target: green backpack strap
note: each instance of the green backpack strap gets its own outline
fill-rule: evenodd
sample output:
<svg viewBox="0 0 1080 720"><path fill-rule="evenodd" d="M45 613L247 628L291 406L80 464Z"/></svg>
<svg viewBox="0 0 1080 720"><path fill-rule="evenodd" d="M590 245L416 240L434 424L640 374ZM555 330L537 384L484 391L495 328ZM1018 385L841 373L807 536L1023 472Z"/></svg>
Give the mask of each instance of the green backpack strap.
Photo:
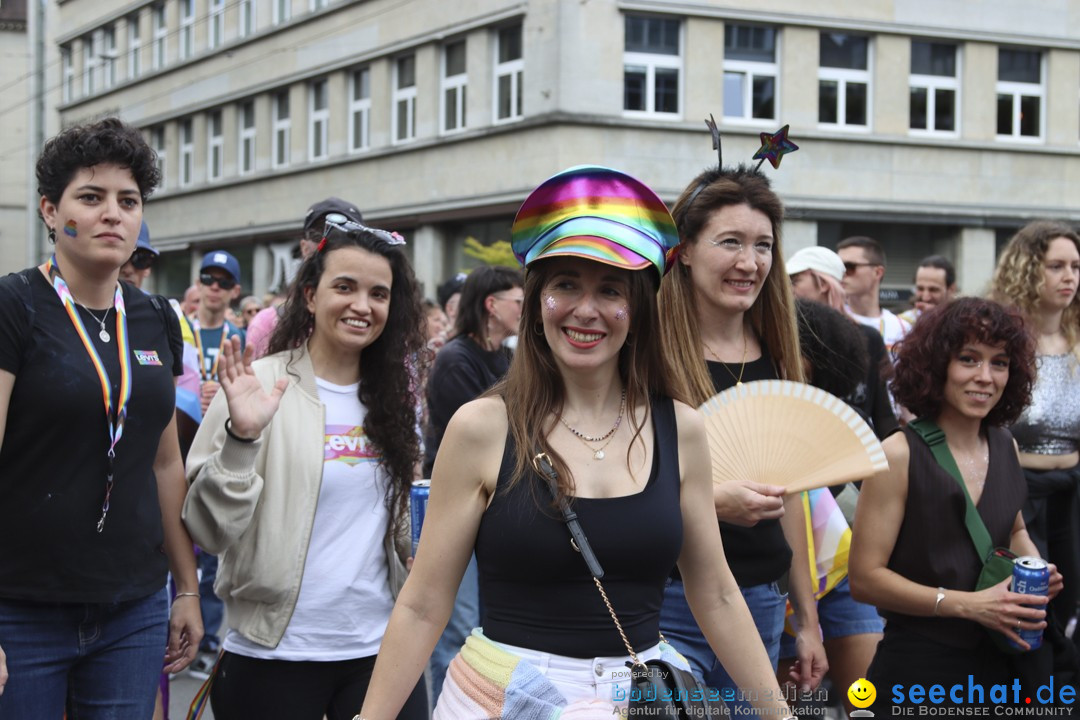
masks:
<svg viewBox="0 0 1080 720"><path fill-rule="evenodd" d="M962 489L966 501L965 524L979 557L985 562L995 550L988 531L975 506L953 456L947 445L945 434L932 419L920 418L908 423L908 427L918 434L928 445L938 464L955 479Z"/></svg>

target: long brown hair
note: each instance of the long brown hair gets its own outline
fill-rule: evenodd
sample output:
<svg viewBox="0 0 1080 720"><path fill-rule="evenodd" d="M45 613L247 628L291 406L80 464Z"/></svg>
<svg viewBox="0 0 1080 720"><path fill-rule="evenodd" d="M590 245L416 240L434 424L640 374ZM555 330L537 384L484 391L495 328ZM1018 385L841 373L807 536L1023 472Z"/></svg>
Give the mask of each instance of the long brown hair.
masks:
<svg viewBox="0 0 1080 720"><path fill-rule="evenodd" d="M736 168L714 169L701 173L683 190L672 211L683 244L696 243L702 230L714 212L726 206L745 204L769 217L773 232L772 265L757 299L747 313L752 331L764 345L781 376L789 380L804 381L791 285L784 266L781 244L783 206L766 177L759 171L741 165ZM668 367L668 374L680 395L687 397L693 405L699 405L716 393L702 351L702 342L690 268L677 261L661 284L659 301L662 318L660 337Z"/></svg>
<svg viewBox="0 0 1080 720"><path fill-rule="evenodd" d="M510 482L511 486L532 470L531 460L540 450L548 455L559 477L559 492L566 497L574 492L573 476L565 461L550 446L547 437L554 423L550 418L561 413L565 397L565 386L551 349L543 333L542 292L552 274L566 259L556 257L533 262L526 271L520 331L517 347L507 375L486 394L502 397L506 407L510 433L516 445L514 473ZM639 402L658 395L676 396L665 371L659 344L653 340L658 324L655 270L651 267L637 271L621 270L627 277L630 325L626 341L619 353L618 372L625 388L628 417L636 439L643 429L645 418L639 418L635 411Z"/></svg>

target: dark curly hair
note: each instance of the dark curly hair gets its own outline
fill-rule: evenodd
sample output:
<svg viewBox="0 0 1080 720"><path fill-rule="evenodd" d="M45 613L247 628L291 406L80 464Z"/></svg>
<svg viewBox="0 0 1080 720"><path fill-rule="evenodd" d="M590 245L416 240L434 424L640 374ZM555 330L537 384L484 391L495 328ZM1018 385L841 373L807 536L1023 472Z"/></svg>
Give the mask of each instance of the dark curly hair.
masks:
<svg viewBox="0 0 1080 720"><path fill-rule="evenodd" d="M423 313L419 288L411 266L400 245L392 245L368 230L332 228L328 226L325 245L302 263L282 310L282 314L269 342L269 353L294 350L309 339L316 319L308 309L306 291L317 287L323 274L328 255L342 248L356 247L385 258L389 262L392 274L389 312L383 332L361 353L358 397L368 410L363 424L366 435L380 452L380 463L391 479L391 492L387 499L396 526L400 528L408 512L409 490L421 455L416 431L417 421L418 378L422 369L417 366L424 344L422 330Z"/></svg>
<svg viewBox="0 0 1080 720"><path fill-rule="evenodd" d="M897 401L919 417L936 418L941 412L948 366L966 342L976 341L989 345L1003 345L1010 362L1008 380L1000 399L984 419L987 424L995 426L1007 425L1016 420L1029 403L1035 379L1035 343L1020 314L993 301L975 298L962 298L924 313L914 327L900 344L895 376L889 385Z"/></svg>
<svg viewBox="0 0 1080 720"><path fill-rule="evenodd" d="M68 128L47 141L36 163L37 192L54 204L58 204L64 191L79 170L101 164L110 164L129 169L145 202L158 186L160 179L156 154L145 141L139 130L115 118L107 118L95 123Z"/></svg>
<svg viewBox="0 0 1080 720"><path fill-rule="evenodd" d="M864 337L854 322L842 313L822 303L797 298L796 306L801 354L809 366L807 382L840 398L844 398L852 394L867 377L870 361Z"/></svg>

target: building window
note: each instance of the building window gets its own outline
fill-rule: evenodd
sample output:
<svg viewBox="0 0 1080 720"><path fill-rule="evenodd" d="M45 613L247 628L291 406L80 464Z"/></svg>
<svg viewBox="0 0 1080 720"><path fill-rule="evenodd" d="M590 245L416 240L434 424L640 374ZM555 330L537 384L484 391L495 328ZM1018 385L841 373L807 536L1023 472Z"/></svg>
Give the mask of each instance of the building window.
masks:
<svg viewBox="0 0 1080 720"><path fill-rule="evenodd" d="M1038 51L999 48L998 57L997 108L997 137L1018 139L1023 138L1037 139L1042 137L1042 122L1045 91L1042 82L1042 53Z"/></svg>
<svg viewBox="0 0 1080 720"><path fill-rule="evenodd" d="M222 110L210 111L207 117L207 134L208 138L207 159L207 166L208 180L213 181L220 180L223 175L223 143Z"/></svg>
<svg viewBox="0 0 1080 720"><path fill-rule="evenodd" d="M319 10L327 7L329 3L328 0L309 0L309 6L311 11Z"/></svg>
<svg viewBox="0 0 1080 720"><path fill-rule="evenodd" d="M84 37L82 41L83 55L83 95L88 96L96 92L96 81L98 73L99 63L99 55L98 46L100 42L100 33L93 33Z"/></svg>
<svg viewBox="0 0 1080 720"><path fill-rule="evenodd" d="M179 60L183 60L191 57L194 53L195 0L180 0Z"/></svg>
<svg viewBox="0 0 1080 720"><path fill-rule="evenodd" d="M291 130L290 111L290 97L288 89L274 94L272 98L273 118L273 139L272 166L276 168L288 166L290 158Z"/></svg>
<svg viewBox="0 0 1080 720"><path fill-rule="evenodd" d="M820 36L819 63L819 123L844 128L868 128L869 93L870 89L869 54L869 37L829 32L823 32Z"/></svg>
<svg viewBox="0 0 1080 720"><path fill-rule="evenodd" d="M674 118L680 113L680 78L682 67L680 48L681 25L679 20L645 16L627 15L625 19L624 74L624 111L631 113Z"/></svg>
<svg viewBox="0 0 1080 720"><path fill-rule="evenodd" d="M272 20L274 25L282 24L289 21L291 17L291 0L271 0L273 9L273 15Z"/></svg>
<svg viewBox="0 0 1080 720"><path fill-rule="evenodd" d="M136 13L127 17L127 32L128 38L127 63L128 79L135 79L141 75L141 32L139 22L139 17Z"/></svg>
<svg viewBox="0 0 1080 720"><path fill-rule="evenodd" d="M250 100L240 104L238 114L238 164L239 174L243 175L253 172L255 168L255 140L256 136L255 113L255 102Z"/></svg>
<svg viewBox="0 0 1080 720"><path fill-rule="evenodd" d="M166 53L168 33L166 10L164 2L153 5L151 10L153 35L152 42L152 68L156 70L164 67L166 60Z"/></svg>
<svg viewBox="0 0 1080 720"><path fill-rule="evenodd" d="M958 127L957 119L959 86L957 67L958 48L955 44L920 41L911 41L910 112L910 128L914 131L955 134Z"/></svg>
<svg viewBox="0 0 1080 720"><path fill-rule="evenodd" d="M397 59L394 64L393 99L393 112L392 125L394 129L394 142L399 143L415 139L415 105L416 97L415 72L415 55L408 55Z"/></svg>
<svg viewBox="0 0 1080 720"><path fill-rule="evenodd" d="M158 190L163 190L166 186L166 154L167 150L165 140L165 130L164 126L158 126L151 129L150 136L150 144L156 155L156 163L160 178L158 185Z"/></svg>
<svg viewBox="0 0 1080 720"><path fill-rule="evenodd" d="M466 44L464 39L444 46L442 59L443 63L441 95L442 107L440 115L442 119L442 132L447 133L464 130L466 126L466 93L467 85L466 62Z"/></svg>
<svg viewBox="0 0 1080 720"><path fill-rule="evenodd" d="M308 88L309 100L308 154L311 161L326 159L328 155L328 129L329 119L328 82L324 79L310 83Z"/></svg>
<svg viewBox="0 0 1080 720"><path fill-rule="evenodd" d="M239 7L239 21L238 32L240 37L246 37L255 33L256 9L255 0L240 0Z"/></svg>
<svg viewBox="0 0 1080 720"><path fill-rule="evenodd" d="M62 90L62 101L66 103L74 100L74 67L71 46L61 46Z"/></svg>
<svg viewBox="0 0 1080 720"><path fill-rule="evenodd" d="M221 44L224 40L224 20L225 0L210 0L209 6L208 29L208 48L214 48Z"/></svg>
<svg viewBox="0 0 1080 720"><path fill-rule="evenodd" d="M776 44L777 34L774 28L757 26L725 24L725 35L723 105L725 118L776 120L777 82L779 75L776 59Z"/></svg>
<svg viewBox="0 0 1080 720"><path fill-rule="evenodd" d="M350 75L350 102L349 106L350 128L350 151L360 151L369 148L370 116L371 107L370 86L370 72L368 68L363 68L352 71Z"/></svg>
<svg viewBox="0 0 1080 720"><path fill-rule="evenodd" d="M102 57L101 67L102 71L102 86L104 90L113 87L116 83L116 65L117 53L115 25L106 25L102 30L102 45L101 49Z"/></svg>
<svg viewBox="0 0 1080 720"><path fill-rule="evenodd" d="M495 76L496 122L516 120L523 117L522 104L523 54L522 43L522 26L518 24L513 26L500 29L497 34L497 42Z"/></svg>
<svg viewBox="0 0 1080 720"><path fill-rule="evenodd" d="M180 188L192 184L193 176L194 143L193 120L189 118L179 122L180 143L179 182Z"/></svg>

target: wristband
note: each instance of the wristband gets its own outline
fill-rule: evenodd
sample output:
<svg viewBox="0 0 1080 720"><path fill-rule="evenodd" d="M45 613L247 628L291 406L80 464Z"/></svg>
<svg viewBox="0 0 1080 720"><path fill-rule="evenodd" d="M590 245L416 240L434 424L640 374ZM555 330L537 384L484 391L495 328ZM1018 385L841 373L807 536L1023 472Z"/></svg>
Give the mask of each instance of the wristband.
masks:
<svg viewBox="0 0 1080 720"><path fill-rule="evenodd" d="M934 607L934 616L939 616L939 607L941 603L945 598L945 589L942 587L938 587Z"/></svg>
<svg viewBox="0 0 1080 720"><path fill-rule="evenodd" d="M243 443L253 443L258 438L248 438L242 437L234 433L231 427L231 417L226 419L224 425L227 435L235 441Z"/></svg>

